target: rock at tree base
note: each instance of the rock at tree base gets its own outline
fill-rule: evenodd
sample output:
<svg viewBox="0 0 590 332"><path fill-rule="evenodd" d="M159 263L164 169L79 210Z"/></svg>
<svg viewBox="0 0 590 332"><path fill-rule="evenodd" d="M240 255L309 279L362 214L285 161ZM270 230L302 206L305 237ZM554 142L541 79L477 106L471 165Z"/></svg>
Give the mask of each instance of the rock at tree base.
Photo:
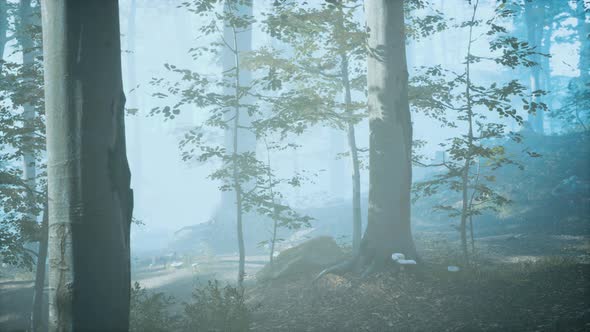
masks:
<svg viewBox="0 0 590 332"><path fill-rule="evenodd" d="M294 247L281 252L274 260L272 266L268 264L256 274L257 280L261 281L286 277L301 274L317 272L344 259L345 255L342 250L331 237L324 236L311 239Z"/></svg>

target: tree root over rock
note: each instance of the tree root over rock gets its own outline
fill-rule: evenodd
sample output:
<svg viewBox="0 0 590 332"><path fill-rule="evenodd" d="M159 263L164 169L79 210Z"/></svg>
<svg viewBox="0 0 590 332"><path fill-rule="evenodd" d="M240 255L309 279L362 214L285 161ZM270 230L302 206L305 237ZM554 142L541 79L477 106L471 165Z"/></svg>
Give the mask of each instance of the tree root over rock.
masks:
<svg viewBox="0 0 590 332"><path fill-rule="evenodd" d="M387 266L386 262L380 262L384 264L379 264L375 258L375 255L366 255L358 254L353 257L331 266L323 270L314 278L312 282L315 282L327 274L333 274L342 275L348 272L355 272L363 279L383 269Z"/></svg>

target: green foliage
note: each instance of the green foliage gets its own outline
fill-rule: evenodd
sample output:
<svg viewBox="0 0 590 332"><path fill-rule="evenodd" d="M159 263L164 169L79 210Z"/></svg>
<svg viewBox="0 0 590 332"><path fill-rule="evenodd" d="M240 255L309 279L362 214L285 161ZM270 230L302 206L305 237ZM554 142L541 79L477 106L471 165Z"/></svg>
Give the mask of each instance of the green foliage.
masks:
<svg viewBox="0 0 590 332"><path fill-rule="evenodd" d="M131 289L130 306L130 332L160 332L178 330L181 321L179 316L170 313L170 307L175 303L173 298L162 293L152 293L141 287L136 281Z"/></svg>
<svg viewBox="0 0 590 332"><path fill-rule="evenodd" d="M273 127L288 132L300 134L306 129L317 124L328 125L335 128L346 129L349 124L356 124L366 118L366 102L365 98L366 82L366 32L361 23L353 17L359 12L362 3L356 0L329 1L316 6L307 2L291 1L278 1L263 23L268 33L282 45L281 49L263 48L248 57L247 65L265 73L264 80L268 82L263 88L274 92L278 95L270 100L274 117L266 121L257 124L262 127ZM342 98L348 93L363 97Z"/></svg>
<svg viewBox="0 0 590 332"><path fill-rule="evenodd" d="M459 73L439 66L421 68L419 74L411 78L410 101L413 109L439 121L444 126L455 128L464 128L462 133L440 144L444 149L445 158L432 165L416 160L420 157L415 154L415 162L420 165L441 167L441 171L428 180L416 183L414 200L424 196L431 196L443 188L457 193L459 204L451 199L441 202L434 209L447 213L450 217L461 217L459 229L464 236L468 221L487 210L496 211L511 201L494 188L496 178L494 171L506 165L515 165L522 169L522 164L506 154L500 141L507 138L519 143L522 139L520 134L506 132L506 123L490 121L487 114L494 113L501 118L511 119L519 124L524 122L519 110L531 113L547 110L547 105L537 101L537 97L544 95L544 91L539 90L528 93L526 87L517 80L511 80L503 83L479 84L473 76L473 66L491 62L510 69L520 66L528 67L536 65L529 57L541 55L535 50L535 46L521 41L510 35L502 25L508 23L514 12L500 3L496 8L493 17L485 20L478 17L478 2L474 2L472 6L473 14L471 19L454 25L455 29L468 29L469 35L468 47L466 51L464 71ZM489 54L482 56L473 53L474 45L483 41L489 45ZM531 152L526 156L533 157L539 156ZM462 245L466 248L465 237Z"/></svg>
<svg viewBox="0 0 590 332"><path fill-rule="evenodd" d="M406 19L406 38L411 39L418 40L447 29L449 22L453 19L446 18L443 13L437 10L432 10L432 1L418 0L407 0L405 3L405 12L404 16Z"/></svg>
<svg viewBox="0 0 590 332"><path fill-rule="evenodd" d="M243 289L228 285L221 287L218 280L208 282L207 286L194 289L191 303L183 303L184 309L181 313L174 312L178 307L173 297L160 292L151 292L141 287L139 283L135 282L131 290L130 332L199 331L214 332L212 331L229 332L248 331L251 323L251 309L246 305Z"/></svg>
<svg viewBox="0 0 590 332"><path fill-rule="evenodd" d="M218 280L214 281L209 281L207 286L201 289L196 289L193 293L193 301L185 305L186 329L190 331L221 331L226 332L248 331L251 323L251 311L245 303L244 290L227 285L221 288Z"/></svg>
<svg viewBox="0 0 590 332"><path fill-rule="evenodd" d="M41 52L41 31L39 25L23 26L16 7L9 4L6 23L19 42L17 45L22 49L21 40L30 37L33 49L24 50L33 54L32 63L13 62L0 58L0 228L0 259L4 263L32 269L34 252L26 247L28 243L39 241L40 225L29 216L36 216L40 214L45 195L43 188L45 188L44 154L45 148L45 130L42 61ZM36 161L36 185L33 189L22 179L23 157L24 153L33 154ZM30 105L34 110L35 116L33 120L26 119L23 110L24 105ZM33 14L31 20L35 22L39 14L37 6L32 8Z"/></svg>

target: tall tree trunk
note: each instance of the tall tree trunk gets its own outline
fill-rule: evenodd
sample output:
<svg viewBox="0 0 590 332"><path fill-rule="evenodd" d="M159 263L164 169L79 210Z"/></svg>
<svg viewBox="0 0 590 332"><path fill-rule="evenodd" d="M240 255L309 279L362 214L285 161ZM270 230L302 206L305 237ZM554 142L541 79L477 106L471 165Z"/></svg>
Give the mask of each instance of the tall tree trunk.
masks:
<svg viewBox="0 0 590 332"><path fill-rule="evenodd" d="M410 192L412 175L411 162L412 127L408 99L408 76L405 49L404 10L404 0L365 0L368 30L370 34L368 42L370 50L368 61L368 94L370 137L370 155L369 206L367 227L362 240L360 256L362 265L368 265L370 270L379 269L389 262L392 253L400 252L410 257L416 258L416 251L411 232L410 213Z"/></svg>
<svg viewBox="0 0 590 332"><path fill-rule="evenodd" d="M527 29L527 40L529 44L535 46L539 51L542 47L543 24L545 13L545 5L540 1L525 1L525 18ZM541 64L541 56L537 54L531 56L531 58L537 65L530 67L530 92L542 89L540 80L541 80L540 66ZM544 134L544 115L542 111L538 110L535 114L528 114L528 120L532 130L540 134ZM540 102L540 96L532 96L530 101L536 103Z"/></svg>
<svg viewBox="0 0 590 332"><path fill-rule="evenodd" d="M39 243L39 249L36 269L34 289L32 305L30 331L35 332L43 330L42 324L43 316L43 310L44 290L48 244L48 202L46 201L44 205L42 222L41 227L41 237Z"/></svg>
<svg viewBox="0 0 590 332"><path fill-rule="evenodd" d="M352 236L353 254L359 254L362 232L361 202L360 191L360 169L354 122L349 120L347 127L347 137L348 147L350 154L352 169ZM341 69L341 78L344 90L345 113L350 118L354 115L352 109L352 102L349 69L349 62L347 54L344 51L340 53ZM336 39L340 41L341 37L337 35L345 32L344 19L344 14L341 2L338 2L338 7L339 13L337 25L335 32L337 33Z"/></svg>
<svg viewBox="0 0 590 332"><path fill-rule="evenodd" d="M130 269L129 234L133 201L125 143L124 110L125 99L121 79L121 57L118 0L43 0L42 5L48 164L49 234L49 331L127 331L129 326Z"/></svg>
<svg viewBox="0 0 590 332"><path fill-rule="evenodd" d="M28 217L31 221L36 222L36 217L34 212L36 203L35 199L36 179L36 160L34 143L35 133L35 109L31 101L26 101L23 106L23 125L24 133L23 164L23 177L28 188L27 193L27 204L30 208L29 209ZM22 63L25 74L25 78L28 82L32 80L31 74L33 69L34 61L34 46L31 33L33 21L31 5L31 0L20 0L19 7L19 15L21 22L17 35L19 43L22 49Z"/></svg>

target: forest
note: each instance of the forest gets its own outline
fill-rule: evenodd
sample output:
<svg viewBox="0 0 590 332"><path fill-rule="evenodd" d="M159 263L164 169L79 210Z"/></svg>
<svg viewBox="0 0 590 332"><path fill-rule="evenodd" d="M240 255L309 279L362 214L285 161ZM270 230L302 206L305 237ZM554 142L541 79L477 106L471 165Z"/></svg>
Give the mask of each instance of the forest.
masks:
<svg viewBox="0 0 590 332"><path fill-rule="evenodd" d="M0 331L146 331L590 331L590 0L0 0Z"/></svg>

